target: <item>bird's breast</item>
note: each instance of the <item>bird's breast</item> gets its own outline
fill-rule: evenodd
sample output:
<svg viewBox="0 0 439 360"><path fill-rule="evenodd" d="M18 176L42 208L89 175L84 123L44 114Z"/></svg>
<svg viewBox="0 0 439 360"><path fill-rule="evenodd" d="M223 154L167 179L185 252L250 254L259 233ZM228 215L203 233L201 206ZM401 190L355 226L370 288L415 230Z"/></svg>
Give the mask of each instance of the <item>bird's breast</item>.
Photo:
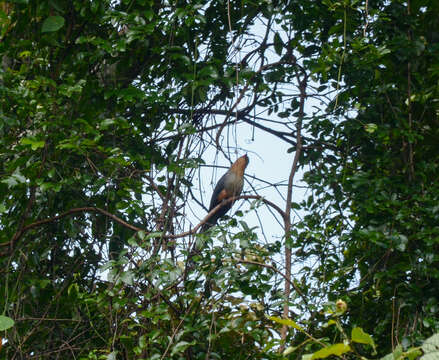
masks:
<svg viewBox="0 0 439 360"><path fill-rule="evenodd" d="M240 194L243 188L243 177L238 176L238 175L233 172L229 172L226 177L225 180L224 187L226 190L230 195L228 196L236 196Z"/></svg>

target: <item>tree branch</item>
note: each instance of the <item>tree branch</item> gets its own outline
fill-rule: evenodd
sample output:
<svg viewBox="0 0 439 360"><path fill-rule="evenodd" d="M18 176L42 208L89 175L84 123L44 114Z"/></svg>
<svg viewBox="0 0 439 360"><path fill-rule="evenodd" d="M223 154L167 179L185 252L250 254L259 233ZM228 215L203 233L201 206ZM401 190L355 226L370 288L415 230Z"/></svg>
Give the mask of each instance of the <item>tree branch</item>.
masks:
<svg viewBox="0 0 439 360"><path fill-rule="evenodd" d="M103 214L125 227L134 231L134 232L145 231L145 230L137 227L128 223L117 216L103 209L96 207L82 207L78 208L73 208L56 216L49 218L36 221L23 227L18 231L14 235L10 241L6 243L1 243L0 246L8 246L13 247L18 240L27 232L30 230L49 223L56 221L73 214L97 212ZM204 224L224 205L240 199L251 199L260 200L269 206L273 207L284 219L285 213L277 205L262 197L257 195L240 195L242 196L233 197L225 200L214 208L205 216L201 222L191 229L185 232L178 234L171 234L165 235L161 233L157 233L156 237L171 239L175 239L195 234L203 224ZM4 255L8 253L8 251L2 251L0 255Z"/></svg>

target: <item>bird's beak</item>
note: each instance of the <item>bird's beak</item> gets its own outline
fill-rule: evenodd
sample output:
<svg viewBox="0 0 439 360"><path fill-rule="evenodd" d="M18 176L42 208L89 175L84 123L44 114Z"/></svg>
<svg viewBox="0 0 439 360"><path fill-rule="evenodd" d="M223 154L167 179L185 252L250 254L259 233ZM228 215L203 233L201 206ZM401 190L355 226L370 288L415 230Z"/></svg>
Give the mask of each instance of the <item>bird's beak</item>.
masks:
<svg viewBox="0 0 439 360"><path fill-rule="evenodd" d="M249 162L249 158L247 154L246 154L242 157L244 157L246 162L246 166L247 166Z"/></svg>

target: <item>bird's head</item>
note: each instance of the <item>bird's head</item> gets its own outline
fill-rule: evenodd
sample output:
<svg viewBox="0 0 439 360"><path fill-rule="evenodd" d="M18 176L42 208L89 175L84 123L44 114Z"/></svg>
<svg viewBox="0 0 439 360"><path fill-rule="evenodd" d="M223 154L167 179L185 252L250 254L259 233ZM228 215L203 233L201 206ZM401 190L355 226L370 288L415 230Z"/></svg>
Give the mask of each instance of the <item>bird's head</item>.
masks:
<svg viewBox="0 0 439 360"><path fill-rule="evenodd" d="M241 157L244 158L245 163L245 167L247 167L249 163L249 158L247 154L246 154L243 156Z"/></svg>
<svg viewBox="0 0 439 360"><path fill-rule="evenodd" d="M245 170L249 162L249 158L248 158L247 154L245 154L237 159L232 165L231 168L232 171L236 171L240 176L243 176Z"/></svg>

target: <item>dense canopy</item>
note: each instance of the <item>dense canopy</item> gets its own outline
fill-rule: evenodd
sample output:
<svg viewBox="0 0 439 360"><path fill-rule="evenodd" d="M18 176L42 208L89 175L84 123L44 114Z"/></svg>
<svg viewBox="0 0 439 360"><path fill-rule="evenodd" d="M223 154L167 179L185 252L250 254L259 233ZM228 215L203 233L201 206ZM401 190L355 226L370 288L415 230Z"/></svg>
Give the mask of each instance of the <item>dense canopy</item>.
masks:
<svg viewBox="0 0 439 360"><path fill-rule="evenodd" d="M130 0L56 1L14 0L0 3L0 346L0 359L295 359L380 357L393 352L396 360L437 351L439 343L439 275L439 2L410 0L192 1ZM211 186L237 157L251 150L244 191L228 215L208 232L198 232L207 214ZM279 182L272 180L272 174L257 167L259 158L278 169Z"/></svg>

